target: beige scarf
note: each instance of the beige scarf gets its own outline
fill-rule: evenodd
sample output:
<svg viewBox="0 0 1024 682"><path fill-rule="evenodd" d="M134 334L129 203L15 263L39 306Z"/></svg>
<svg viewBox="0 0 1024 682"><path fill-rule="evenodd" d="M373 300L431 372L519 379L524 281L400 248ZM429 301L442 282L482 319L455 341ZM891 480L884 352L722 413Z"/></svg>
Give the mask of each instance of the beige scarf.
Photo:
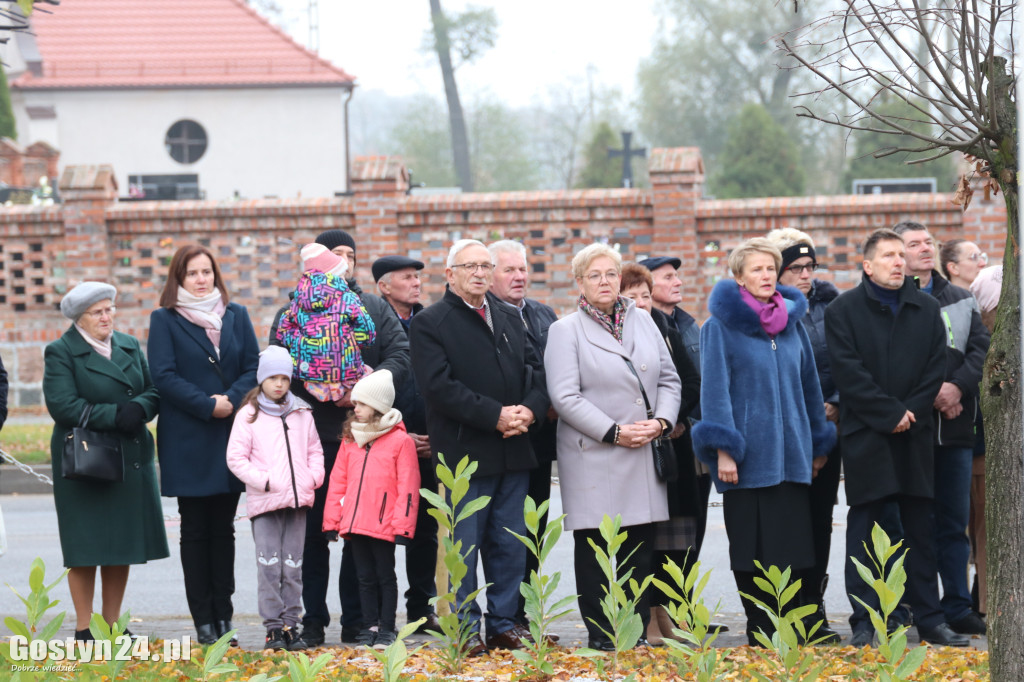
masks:
<svg viewBox="0 0 1024 682"><path fill-rule="evenodd" d="M77 322L73 324L84 340L99 354L110 361L112 352L112 340L113 332L102 342L91 335L82 327Z"/></svg>
<svg viewBox="0 0 1024 682"><path fill-rule="evenodd" d="M226 309L220 290L215 288L213 292L203 297L196 297L191 294L183 287L179 286L176 307L177 312L190 322L204 329L219 358L220 354L219 347L224 314Z"/></svg>
<svg viewBox="0 0 1024 682"><path fill-rule="evenodd" d="M351 425L352 436L357 444L362 447L388 432L402 421L402 415L399 410L392 408L373 423L365 423L354 421Z"/></svg>

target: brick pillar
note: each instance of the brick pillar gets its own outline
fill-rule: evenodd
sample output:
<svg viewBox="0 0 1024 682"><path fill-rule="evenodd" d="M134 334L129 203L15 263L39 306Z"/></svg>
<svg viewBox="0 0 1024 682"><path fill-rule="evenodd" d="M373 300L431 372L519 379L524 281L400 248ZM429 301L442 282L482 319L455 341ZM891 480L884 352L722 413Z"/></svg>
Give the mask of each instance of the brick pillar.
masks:
<svg viewBox="0 0 1024 682"><path fill-rule="evenodd" d="M16 187L24 186L23 162L24 150L13 140L9 138L0 138L0 181Z"/></svg>
<svg viewBox="0 0 1024 682"><path fill-rule="evenodd" d="M683 308L699 317L698 309L702 307L705 296L703 283L696 281L686 273L693 273L694 277L700 271L697 260L702 247L698 242L696 214L697 206L703 193L704 169L700 150L695 147L681 148L656 148L651 151L648 168L652 190L654 232L651 249L652 255L671 255L680 258L682 262L680 275L683 282Z"/></svg>
<svg viewBox="0 0 1024 682"><path fill-rule="evenodd" d="M362 156L355 159L351 179L353 198L355 229L354 237L357 243L357 281L370 284L368 290L373 290L370 267L375 260L384 255L405 254L405 248L399 237L397 217L399 203L404 199L409 187L408 171L400 157L392 156Z"/></svg>
<svg viewBox="0 0 1024 682"><path fill-rule="evenodd" d="M67 166L60 180L59 187L63 200L63 210L65 234L64 264L68 289L83 281L89 280L111 282L111 258L106 216L107 207L117 200L117 183L111 165Z"/></svg>

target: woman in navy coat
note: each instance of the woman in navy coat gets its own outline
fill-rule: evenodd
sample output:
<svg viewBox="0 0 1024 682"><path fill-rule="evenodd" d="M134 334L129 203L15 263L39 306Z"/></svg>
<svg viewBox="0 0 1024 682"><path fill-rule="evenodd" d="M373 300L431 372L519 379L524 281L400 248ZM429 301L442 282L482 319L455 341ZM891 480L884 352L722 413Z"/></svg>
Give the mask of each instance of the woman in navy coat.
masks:
<svg viewBox="0 0 1024 682"><path fill-rule="evenodd" d="M234 517L243 485L227 470L226 449L235 411L256 381L259 347L246 308L228 301L227 291L211 251L200 245L187 245L179 249L171 261L169 275L160 300L160 308L151 313L148 354L153 381L160 393L160 417L157 428L157 450L160 464L162 496L177 497L181 519L180 544L187 600L200 643L211 643L232 628L234 577Z"/></svg>

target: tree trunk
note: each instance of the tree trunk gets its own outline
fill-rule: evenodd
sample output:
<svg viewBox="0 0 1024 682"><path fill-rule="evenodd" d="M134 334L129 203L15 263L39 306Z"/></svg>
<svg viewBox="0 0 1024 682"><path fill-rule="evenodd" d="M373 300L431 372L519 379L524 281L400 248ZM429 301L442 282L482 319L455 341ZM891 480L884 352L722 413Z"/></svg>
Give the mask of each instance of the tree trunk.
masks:
<svg viewBox="0 0 1024 682"><path fill-rule="evenodd" d="M429 0L435 42L435 46L442 72L449 114L450 133L454 165L459 185L464 192L473 192L473 187L468 140L464 116L458 91L451 58L447 22L440 5L440 0Z"/></svg>
<svg viewBox="0 0 1024 682"><path fill-rule="evenodd" d="M988 566L988 607L990 670L992 682L1019 682L1024 679L1024 496L1024 471L1022 426L1021 337L1019 258L1019 226L1018 199L1015 169L1004 176L1005 169L996 167L996 173L1007 209L1008 234L1003 263L1003 282L996 323L984 371L981 390L986 446L986 511Z"/></svg>

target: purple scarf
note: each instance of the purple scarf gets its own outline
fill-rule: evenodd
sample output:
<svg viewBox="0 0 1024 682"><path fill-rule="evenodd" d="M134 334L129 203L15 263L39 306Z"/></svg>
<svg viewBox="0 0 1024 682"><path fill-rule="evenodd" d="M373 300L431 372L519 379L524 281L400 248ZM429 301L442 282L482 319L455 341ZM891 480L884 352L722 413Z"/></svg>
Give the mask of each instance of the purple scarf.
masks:
<svg viewBox="0 0 1024 682"><path fill-rule="evenodd" d="M759 302L744 286L739 286L741 299L758 315L762 328L772 338L785 329L788 319L788 312L785 301L781 294L776 290L767 303Z"/></svg>

